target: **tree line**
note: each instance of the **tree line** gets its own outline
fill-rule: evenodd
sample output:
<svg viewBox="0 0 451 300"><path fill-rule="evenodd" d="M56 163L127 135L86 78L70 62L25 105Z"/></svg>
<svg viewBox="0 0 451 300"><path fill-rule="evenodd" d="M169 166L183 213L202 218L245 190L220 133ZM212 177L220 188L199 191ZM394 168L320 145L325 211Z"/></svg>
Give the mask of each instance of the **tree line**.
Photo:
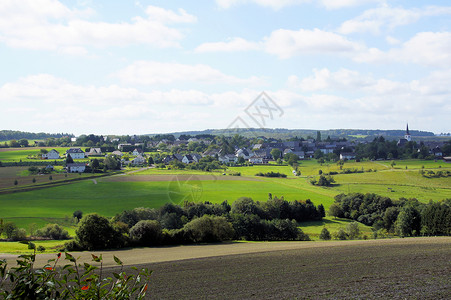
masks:
<svg viewBox="0 0 451 300"><path fill-rule="evenodd" d="M412 236L451 235L451 199L447 199L437 202L422 203L415 199L400 198L399 200L393 200L388 197L373 194L352 193L348 194L340 194L335 197L335 202L329 207L329 215L336 217L340 217L355 220L369 226L373 226L375 230L384 230L389 233L397 234L401 236Z"/></svg>
<svg viewBox="0 0 451 300"><path fill-rule="evenodd" d="M123 211L110 219L96 214L88 214L81 219L76 231L75 239L66 243L67 250L88 250L114 248L120 248L128 246L141 246L172 245L211 242L217 242L229 240L252 240L256 241L269 240L309 240L309 237L298 228L298 222L320 220L326 215L323 205L315 206L310 200L300 201L287 201L281 198L271 196L267 202L259 202L247 197L238 198L231 206L227 201L217 204L206 202L201 203L185 202L182 206L168 203L158 209L146 208L139 208Z"/></svg>

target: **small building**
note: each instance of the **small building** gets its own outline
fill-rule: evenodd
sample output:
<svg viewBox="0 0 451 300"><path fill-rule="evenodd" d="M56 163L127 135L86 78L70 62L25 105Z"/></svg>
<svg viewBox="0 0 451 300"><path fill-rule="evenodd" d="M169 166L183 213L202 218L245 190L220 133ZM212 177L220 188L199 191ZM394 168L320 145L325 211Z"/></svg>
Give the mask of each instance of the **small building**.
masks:
<svg viewBox="0 0 451 300"><path fill-rule="evenodd" d="M430 153L436 157L442 157L443 155L443 153L440 147L438 146L434 147L436 148L431 149Z"/></svg>
<svg viewBox="0 0 451 300"><path fill-rule="evenodd" d="M46 154L42 154L42 158L45 159L59 159L60 157L59 152L54 149L51 150L47 153Z"/></svg>
<svg viewBox="0 0 451 300"><path fill-rule="evenodd" d="M138 155L137 157L133 159L131 163L134 165L142 165L146 163L146 159L141 155Z"/></svg>
<svg viewBox="0 0 451 300"><path fill-rule="evenodd" d="M183 163L187 164L195 162L193 157L191 156L193 155L187 154L183 156L182 161Z"/></svg>
<svg viewBox="0 0 451 300"><path fill-rule="evenodd" d="M356 158L356 157L355 153L343 152L344 153L340 153L340 160L352 160Z"/></svg>
<svg viewBox="0 0 451 300"><path fill-rule="evenodd" d="M80 163L70 163L66 165L66 171L69 173L81 173L85 172L86 168L86 164Z"/></svg>
<svg viewBox="0 0 451 300"><path fill-rule="evenodd" d="M121 157L123 156L123 153L121 151L117 150L115 151L114 152L113 150L112 155L115 155Z"/></svg>
<svg viewBox="0 0 451 300"><path fill-rule="evenodd" d="M102 153L101 148L90 148L90 151L85 153L86 156L102 156Z"/></svg>
<svg viewBox="0 0 451 300"><path fill-rule="evenodd" d="M84 152L79 148L71 148L67 150L65 154L66 156L70 155L72 159L81 159L85 158L85 152Z"/></svg>
<svg viewBox="0 0 451 300"><path fill-rule="evenodd" d="M143 154L143 150L140 148L135 148L132 153L132 155L136 156L141 155Z"/></svg>
<svg viewBox="0 0 451 300"><path fill-rule="evenodd" d="M236 163L238 159L235 155L231 154L227 154L222 156L221 156L218 158L219 162L224 163Z"/></svg>

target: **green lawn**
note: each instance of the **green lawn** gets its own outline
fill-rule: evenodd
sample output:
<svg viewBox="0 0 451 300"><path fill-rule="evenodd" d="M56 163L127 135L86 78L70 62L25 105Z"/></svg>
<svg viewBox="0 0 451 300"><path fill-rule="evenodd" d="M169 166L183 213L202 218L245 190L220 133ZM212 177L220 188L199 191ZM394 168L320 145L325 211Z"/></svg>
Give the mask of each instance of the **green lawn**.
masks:
<svg viewBox="0 0 451 300"><path fill-rule="evenodd" d="M19 243L20 242L0 242L0 253L23 254L29 253L33 253L33 251L34 250L28 249L28 245ZM37 247L42 246L46 248L45 252L37 252L39 253L56 252L63 246L66 241L60 241L51 240L47 241L33 241L33 242L36 246Z"/></svg>
<svg viewBox="0 0 451 300"><path fill-rule="evenodd" d="M352 220L337 218L330 217L326 217L321 221L316 221L306 222L302 223L300 227L305 233L309 235L312 240L319 240L319 236L323 228L326 227L332 236L341 228L345 229L347 224L353 222ZM363 224L359 223L359 228L362 236L366 235L368 238L372 238L372 228Z"/></svg>

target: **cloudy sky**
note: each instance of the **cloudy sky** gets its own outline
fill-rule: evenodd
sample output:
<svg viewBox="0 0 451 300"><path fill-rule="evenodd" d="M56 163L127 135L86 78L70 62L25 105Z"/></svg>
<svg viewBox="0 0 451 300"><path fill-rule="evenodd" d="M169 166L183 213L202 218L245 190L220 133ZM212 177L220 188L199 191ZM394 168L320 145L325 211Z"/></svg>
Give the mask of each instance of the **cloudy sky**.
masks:
<svg viewBox="0 0 451 300"><path fill-rule="evenodd" d="M449 1L381 0L180 0L166 1L137 0L0 0L0 129L88 134L140 134L227 127L237 119L252 127L263 125L244 111L251 105L258 106L253 100L264 90L273 101L266 101L279 109L263 124L271 128L328 129L338 128L401 129L408 121L410 128L437 132L451 132L451 6Z"/></svg>

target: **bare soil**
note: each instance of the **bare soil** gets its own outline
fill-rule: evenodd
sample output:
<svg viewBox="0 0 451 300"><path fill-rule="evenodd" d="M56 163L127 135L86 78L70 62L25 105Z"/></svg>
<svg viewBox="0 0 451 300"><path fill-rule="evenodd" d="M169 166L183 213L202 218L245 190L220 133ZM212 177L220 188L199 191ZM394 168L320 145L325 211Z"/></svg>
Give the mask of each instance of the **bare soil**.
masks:
<svg viewBox="0 0 451 300"><path fill-rule="evenodd" d="M451 237L438 237L436 238L422 238L356 241L235 243L135 249L119 251L103 251L107 273L117 272L112 258L114 254L122 259L127 266L147 267L154 271L149 292L149 298L162 299L351 299L451 299ZM37 266L41 265L54 255L45 254L38 257ZM75 254L83 261L90 261L90 253L84 252ZM12 263L15 257L11 255L0 255L0 259L5 257Z"/></svg>

